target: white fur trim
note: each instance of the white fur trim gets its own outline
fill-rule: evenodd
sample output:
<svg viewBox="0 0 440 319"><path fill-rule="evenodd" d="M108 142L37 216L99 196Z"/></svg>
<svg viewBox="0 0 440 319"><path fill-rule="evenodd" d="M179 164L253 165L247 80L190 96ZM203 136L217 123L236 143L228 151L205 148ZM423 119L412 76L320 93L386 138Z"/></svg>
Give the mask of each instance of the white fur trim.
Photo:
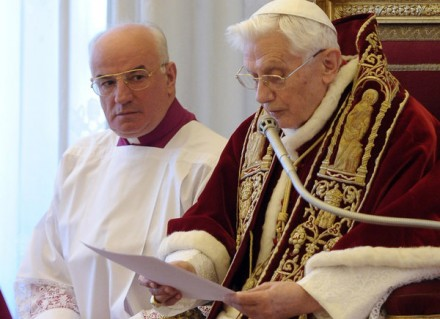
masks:
<svg viewBox="0 0 440 319"><path fill-rule="evenodd" d="M290 180L284 170L283 171L271 196L268 206L265 218L265 222L263 226L263 230L260 243L260 251L258 255L257 265L265 261L268 257L273 247L273 239L275 235L276 223L277 223L278 215L281 210L281 203L283 199L286 186L290 183Z"/></svg>
<svg viewBox="0 0 440 319"><path fill-rule="evenodd" d="M380 318L380 310L390 293L396 288L409 283L434 278L440 276L440 268L436 267L426 268L409 268L405 269L382 266L373 267L369 266L362 267L338 266L333 267L325 267L315 269L298 282L325 310L329 314L331 318L344 319L366 319L364 318L376 319ZM317 318L322 318L321 315L326 318L324 314L315 314Z"/></svg>
<svg viewBox="0 0 440 319"><path fill-rule="evenodd" d="M347 85L353 80L358 65L358 61L354 56L348 57L343 58L350 61L346 65L342 66L335 81L329 86L329 90L319 106L312 116L303 126L296 130L290 129L283 129L285 135L282 140L288 151L289 155L292 159L296 158L296 149L315 135L323 127L338 105L339 100ZM285 187L290 180L284 170L273 192L266 212L261 241L261 247L258 258L257 263L264 261L269 254L273 246L273 238L275 234L275 227L278 214L281 208L280 202L283 199Z"/></svg>
<svg viewBox="0 0 440 319"><path fill-rule="evenodd" d="M198 250L194 249L188 250L180 250L170 254L168 254L165 260L168 263L175 261L186 261L193 265L195 272L198 276L217 283L219 282L214 265L211 259L210 259L205 255Z"/></svg>
<svg viewBox="0 0 440 319"><path fill-rule="evenodd" d="M224 278L230 264L230 257L225 246L213 236L204 231L190 231L186 232L176 232L167 237L162 241L158 250L158 257L164 260L166 256L176 251L183 250L194 249L198 250L212 260L215 268L218 279L221 282Z"/></svg>
<svg viewBox="0 0 440 319"><path fill-rule="evenodd" d="M344 250L319 253L310 258L306 265L306 276L298 282L309 294L315 298L332 318L345 319L367 318L376 319L380 318L380 311L383 304L393 290L408 283L440 277L440 248L436 247L399 248L374 247L364 246ZM316 318L322 318L318 314Z"/></svg>
<svg viewBox="0 0 440 319"><path fill-rule="evenodd" d="M364 246L349 249L324 252L317 254L310 258L306 265L306 273L307 273L317 268L328 267L346 266L353 267L369 266L374 267L389 267L414 269L412 268L440 267L440 247L434 247L398 248L375 247Z"/></svg>

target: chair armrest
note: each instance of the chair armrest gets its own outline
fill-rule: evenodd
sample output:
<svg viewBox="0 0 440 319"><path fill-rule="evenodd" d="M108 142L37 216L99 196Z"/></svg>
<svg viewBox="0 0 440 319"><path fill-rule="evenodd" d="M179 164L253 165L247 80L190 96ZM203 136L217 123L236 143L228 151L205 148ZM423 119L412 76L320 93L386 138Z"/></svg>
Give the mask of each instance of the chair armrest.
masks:
<svg viewBox="0 0 440 319"><path fill-rule="evenodd" d="M440 279L435 279L431 280L426 280L421 282L409 284L396 289L391 293L384 305L385 310L387 315L396 316L409 316L432 315L440 315Z"/></svg>

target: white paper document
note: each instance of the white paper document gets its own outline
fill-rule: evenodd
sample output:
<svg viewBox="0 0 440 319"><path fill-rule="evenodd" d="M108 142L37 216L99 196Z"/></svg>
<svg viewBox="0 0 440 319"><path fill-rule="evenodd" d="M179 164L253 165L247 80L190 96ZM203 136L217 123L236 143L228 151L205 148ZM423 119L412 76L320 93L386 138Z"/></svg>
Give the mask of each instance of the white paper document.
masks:
<svg viewBox="0 0 440 319"><path fill-rule="evenodd" d="M89 248L108 259L121 265L159 284L173 287L181 291L182 295L187 298L206 300L217 300L222 301L225 295L234 291L210 281L202 278L190 272L171 265L155 257L123 254L97 248L85 243L84 244Z"/></svg>

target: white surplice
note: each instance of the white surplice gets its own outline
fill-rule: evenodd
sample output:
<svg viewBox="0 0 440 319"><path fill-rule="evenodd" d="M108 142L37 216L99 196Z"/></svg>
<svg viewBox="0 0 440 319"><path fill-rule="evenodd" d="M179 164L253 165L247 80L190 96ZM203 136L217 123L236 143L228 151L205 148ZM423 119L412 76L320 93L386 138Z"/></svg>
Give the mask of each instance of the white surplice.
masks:
<svg viewBox="0 0 440 319"><path fill-rule="evenodd" d="M72 147L64 154L56 181L55 194L49 209L34 230L30 245L18 274L16 283L17 303L21 318L81 318L85 319L110 318L119 319L128 318L139 311L150 307L146 288L139 286L135 273L98 255L83 244L87 243L93 246L127 254L155 255L159 244L166 233L167 221L184 213L196 200L212 172L226 140L194 120L182 127L164 148L137 146L116 146L119 137L109 130L84 139Z"/></svg>

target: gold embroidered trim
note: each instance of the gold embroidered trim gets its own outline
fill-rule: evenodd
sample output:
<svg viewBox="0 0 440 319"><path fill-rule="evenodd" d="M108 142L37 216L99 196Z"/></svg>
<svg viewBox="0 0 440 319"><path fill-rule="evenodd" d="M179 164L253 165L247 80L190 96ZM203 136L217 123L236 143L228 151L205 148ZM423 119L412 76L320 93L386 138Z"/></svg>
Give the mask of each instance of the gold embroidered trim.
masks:
<svg viewBox="0 0 440 319"><path fill-rule="evenodd" d="M419 24L411 24L407 23L397 24L382 24L379 28L379 35L382 41L436 41L440 40L440 29L438 24L431 23Z"/></svg>
<svg viewBox="0 0 440 319"><path fill-rule="evenodd" d="M354 4L347 4L337 5L334 9L335 18L343 17L363 13L375 13L378 18L387 17L426 17L432 17L437 18L440 14L440 8L439 4L431 4L426 2L420 1L416 4L403 4L400 2L381 4L377 2L369 3L364 0L364 3Z"/></svg>
<svg viewBox="0 0 440 319"><path fill-rule="evenodd" d="M382 47L372 23L375 18L371 17L361 28L357 37L357 42L367 46L360 58L360 66L354 80L352 92L343 103L335 120L328 131L312 167L319 165L318 179L313 174L313 167L305 183L306 187L311 187L312 195L332 205L356 212L360 210L368 192L392 130L395 126L396 120L406 102L407 95L403 100L395 100L400 89L399 84L395 77L387 71L387 62L382 53ZM308 259L318 252L330 250L343 235L350 231L354 224L352 220L335 216L325 211L320 210L310 204L298 199L292 212L305 215L296 217L292 213L280 243L288 241L289 245L278 245L274 248L271 259L260 277L266 280L265 273L281 257L276 270L271 277L270 281L296 281L302 278L304 274L304 267ZM353 165L335 165L335 160L340 140L344 132L342 128L346 126L346 120L351 121L354 126L359 126L358 120L366 120L365 129L361 135L354 138L357 149L362 149ZM355 114L351 120L349 114L356 111L356 106L364 98L359 95L366 93L371 105L363 114ZM294 218L304 218L302 222L292 230ZM382 128L382 123L386 118L387 126ZM365 37L367 28L373 29ZM391 107L394 100L392 113L388 114ZM352 160L347 157L342 162ZM362 41L359 37L364 33ZM371 87L370 91L365 89ZM348 142L343 146L347 147Z"/></svg>
<svg viewBox="0 0 440 319"><path fill-rule="evenodd" d="M351 95L346 102L343 113L338 122L325 159L322 164L318 176L363 187L367 184L368 166L379 130L386 113L391 106L391 102L395 97L399 89L398 80L387 71L387 62L382 53L382 46L376 33L372 32L365 38L369 44L361 58L359 71L355 78L356 80ZM366 90L363 94L361 101L352 107L357 92L362 90L367 83L374 83L375 89ZM367 145L360 143L368 132ZM372 118L373 109L379 107L376 117ZM380 105L375 105L380 95ZM344 154L339 155L339 150L344 150ZM363 29L370 23L371 19L364 25ZM359 106L361 111L356 110Z"/></svg>
<svg viewBox="0 0 440 319"><path fill-rule="evenodd" d="M266 140L263 134L256 129L257 121L260 116L267 113L262 108L255 116L252 121L245 140L246 144L242 150L238 185L239 189L237 196L238 209L237 216L237 223L236 228L237 230L236 245L237 250L243 240L243 236L247 229L260 194L264 183L268 175L274 156L273 148L269 145L266 146Z"/></svg>
<svg viewBox="0 0 440 319"><path fill-rule="evenodd" d="M413 0L387 1L367 0L316 0L316 3L327 13L331 20L362 13L374 13L381 24L396 23L408 24L409 22L416 23L430 23L435 24L440 22L440 5L438 1L432 0L415 1Z"/></svg>
<svg viewBox="0 0 440 319"><path fill-rule="evenodd" d="M287 221L288 223L289 214L287 214L288 205L292 187L292 182L288 181L287 185L286 185L283 198L281 211L278 214L275 232L275 237L274 239L276 243L279 241L284 231ZM285 173L284 170L283 173Z"/></svg>
<svg viewBox="0 0 440 319"><path fill-rule="evenodd" d="M292 186L290 178L285 188L281 211L279 212L277 222L274 241L277 245L282 235L283 236L286 225L289 220L289 215L287 212ZM270 256L264 261L256 266L254 270L251 269L253 255L252 257L253 236L250 236L250 250L249 254L250 264L249 276L244 285L242 290L248 290L255 287L260 281L261 276L263 275L271 257ZM293 167L297 167L298 164L314 149L323 141L324 135L322 135L306 150L292 163ZM287 174L283 169L282 174Z"/></svg>
<svg viewBox="0 0 440 319"><path fill-rule="evenodd" d="M389 67L390 71L431 71L436 72L440 71L440 64L390 64Z"/></svg>
<svg viewBox="0 0 440 319"><path fill-rule="evenodd" d="M356 212L360 210L368 193L392 131L399 115L407 101L408 94L400 89L398 81L387 69L387 62L382 53L382 46L378 38L374 17L370 17L361 27L356 40L363 53L360 57L359 68L353 82L352 91L343 102L334 121L326 133L304 184L311 190L312 195L334 206ZM296 281L304 277L304 266L309 258L320 251L331 250L340 238L353 227L354 222L346 218L341 218L319 209L299 198L295 202L281 237L278 241L268 259L255 267L244 288L249 289L266 280L275 281ZM338 155L339 147L353 146L357 155L350 157L342 154ZM350 133L359 135L340 143L342 136L350 137ZM355 128L361 125L363 129L343 132L351 125ZM363 103L362 112L358 113L357 106ZM248 214L252 214L254 210L247 210Z"/></svg>

